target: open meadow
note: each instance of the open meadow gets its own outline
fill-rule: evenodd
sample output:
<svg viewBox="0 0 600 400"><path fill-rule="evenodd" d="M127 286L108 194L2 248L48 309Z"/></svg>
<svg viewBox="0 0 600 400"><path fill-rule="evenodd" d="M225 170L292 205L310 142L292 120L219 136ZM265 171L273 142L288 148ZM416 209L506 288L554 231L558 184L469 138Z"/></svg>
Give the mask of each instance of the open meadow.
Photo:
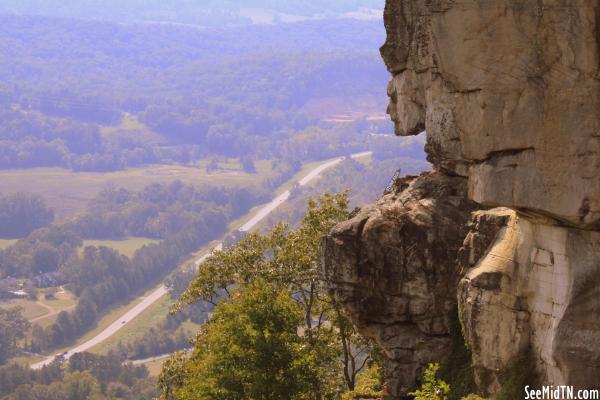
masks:
<svg viewBox="0 0 600 400"><path fill-rule="evenodd" d="M4 170L0 170L0 178L3 193L22 192L40 194L55 212L56 220L61 221L84 210L87 204L104 188L111 185L132 190L139 190L148 185L155 182L164 183L180 180L185 183L196 185L207 185L230 186L249 185L260 182L271 173L271 162L267 161L256 162L257 173L247 173L242 171L240 166L236 162L227 160L221 163L216 171L209 173L201 165L195 166L173 165L153 165L113 172L75 172L62 168L39 168ZM0 248L6 246L5 241L0 241Z"/></svg>
<svg viewBox="0 0 600 400"><path fill-rule="evenodd" d="M111 248L125 256L132 258L137 250L143 247L145 245L160 243L160 240L140 237L129 237L122 240L83 240L83 246L80 248L82 252L84 248L88 246L105 247Z"/></svg>
<svg viewBox="0 0 600 400"><path fill-rule="evenodd" d="M69 291L62 288L41 289L37 300L27 299L21 299L5 300L0 302L0 308L9 309L16 307L21 307L23 317L30 322L45 326L49 325L55 320L57 315L62 311L67 311L75 307L77 301L74 295ZM45 298L45 292L48 290L54 290L55 292L52 297Z"/></svg>

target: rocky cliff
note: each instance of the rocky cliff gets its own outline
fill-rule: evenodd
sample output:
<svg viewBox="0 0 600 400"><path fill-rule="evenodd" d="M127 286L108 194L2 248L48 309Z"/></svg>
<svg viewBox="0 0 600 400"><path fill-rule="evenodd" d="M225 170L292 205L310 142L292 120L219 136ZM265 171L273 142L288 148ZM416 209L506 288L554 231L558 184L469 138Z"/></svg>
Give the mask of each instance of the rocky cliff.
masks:
<svg viewBox="0 0 600 400"><path fill-rule="evenodd" d="M527 354L542 384L570 384L582 388L597 387L600 374L600 72L600 6L596 0L388 0L383 15L388 38L380 51L392 77L387 90L390 100L388 111L399 135L411 135L427 130L426 151L434 172L400 181L394 190L334 229L323 243L322 269L335 297L343 303L360 330L380 343L388 360L387 373L391 395L398 399L408 391L428 361L443 360L449 349L449 321L452 308L457 305L464 337L472 356L473 373L479 392L489 396L499 392L503 383L503 371Z"/></svg>

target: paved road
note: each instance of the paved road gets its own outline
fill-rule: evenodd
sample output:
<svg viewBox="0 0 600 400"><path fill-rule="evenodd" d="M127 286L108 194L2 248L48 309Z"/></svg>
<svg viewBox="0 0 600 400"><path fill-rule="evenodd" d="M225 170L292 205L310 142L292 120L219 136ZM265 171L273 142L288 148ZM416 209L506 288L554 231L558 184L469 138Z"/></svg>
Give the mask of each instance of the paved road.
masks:
<svg viewBox="0 0 600 400"><path fill-rule="evenodd" d="M79 346L77 346L62 354L63 357L67 359L76 353L83 352L95 346L113 335L164 295L168 292L164 286L161 286L149 295L97 335ZM291 190L287 190L265 205L247 222L238 229L241 231L249 231L279 206L287 200L291 194ZM301 186L305 186L326 170L340 163L345 157L338 157L319 165L297 182ZM46 365L50 364L56 357L61 355L61 352L48 357L42 361L30 365L32 369L39 369ZM194 262L198 267L205 259L209 257L211 252L207 253ZM371 154L371 152L354 153L351 157L355 159L366 156ZM222 250L223 246L222 242L216 245L211 251L217 250Z"/></svg>

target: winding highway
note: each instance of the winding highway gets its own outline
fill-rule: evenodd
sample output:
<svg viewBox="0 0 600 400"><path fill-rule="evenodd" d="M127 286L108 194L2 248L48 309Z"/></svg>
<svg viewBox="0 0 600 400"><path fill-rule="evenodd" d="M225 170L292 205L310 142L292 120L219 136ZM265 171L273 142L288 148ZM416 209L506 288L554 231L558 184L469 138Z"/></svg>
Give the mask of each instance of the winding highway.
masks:
<svg viewBox="0 0 600 400"><path fill-rule="evenodd" d="M112 336L129 323L168 292L165 286L162 285L147 296L142 298L140 302L130 309L97 335L85 342L72 348L65 352L52 355L41 361L30 365L32 369L39 369L46 365L50 364L57 357L63 356L66 360L74 354L86 351ZM291 190L286 190L271 201L260 208L253 217L241 226L238 230L248 232L278 207L290 198L291 194ZM298 186L305 186L318 177L325 171L340 163L346 157L338 157L322 163L314 168L306 175L298 181ZM200 265L205 259L209 257L212 251L218 251L223 249L223 243L221 242L204 255L195 261L196 266ZM351 155L350 157L355 159L367 156L372 152L362 152Z"/></svg>

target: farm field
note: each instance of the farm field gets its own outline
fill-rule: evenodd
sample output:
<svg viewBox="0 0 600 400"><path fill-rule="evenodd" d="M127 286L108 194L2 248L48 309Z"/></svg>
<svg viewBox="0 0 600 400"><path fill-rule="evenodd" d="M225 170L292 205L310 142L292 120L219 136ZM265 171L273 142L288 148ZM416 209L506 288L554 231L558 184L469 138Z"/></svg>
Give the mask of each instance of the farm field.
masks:
<svg viewBox="0 0 600 400"><path fill-rule="evenodd" d="M9 309L16 307L22 307L22 315L29 321L44 326L51 324L56 318L59 312L69 310L75 307L76 303L76 298L71 292L59 288L55 288L57 291L52 299L44 299L45 290L42 290L38 296L38 300L22 299L11 300L0 302L0 308Z"/></svg>
<svg viewBox="0 0 600 400"><path fill-rule="evenodd" d="M4 170L0 170L0 180L2 184L2 193L11 193L15 192L34 193L41 195L55 212L56 220L63 220L84 210L89 201L93 199L100 190L107 186L112 185L133 190L139 190L154 182L166 183L179 180L185 183L197 185L210 184L221 186L229 186L248 185L260 182L271 173L271 161L260 161L256 163L257 173L250 174L242 171L237 163L229 160L219 165L219 170L208 174L202 166L164 165L154 165L113 172L75 172L61 168L39 168ZM0 241L0 246L7 245Z"/></svg>
<svg viewBox="0 0 600 400"><path fill-rule="evenodd" d="M145 245L158 243L161 241L155 239L140 237L130 237L122 240L84 240L81 248L81 252L86 246L94 246L98 247L102 246L111 248L128 257L128 258L132 258L137 250L141 248Z"/></svg>

